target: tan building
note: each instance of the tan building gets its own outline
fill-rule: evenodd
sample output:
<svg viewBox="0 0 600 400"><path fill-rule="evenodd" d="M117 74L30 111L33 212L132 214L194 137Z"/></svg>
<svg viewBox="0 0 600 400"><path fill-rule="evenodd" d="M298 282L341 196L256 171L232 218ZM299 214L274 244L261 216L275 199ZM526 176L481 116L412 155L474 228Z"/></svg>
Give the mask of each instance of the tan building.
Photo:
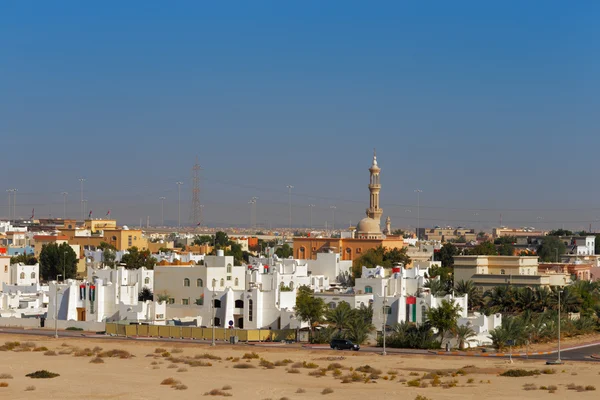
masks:
<svg viewBox="0 0 600 400"><path fill-rule="evenodd" d="M456 256L454 259L454 278L455 282L472 280L479 289L484 291L494 287L507 285L519 287L538 287L565 286L571 282L570 273L549 271L542 273L539 272L538 256Z"/></svg>
<svg viewBox="0 0 600 400"><path fill-rule="evenodd" d="M122 251L132 247L136 247L141 250L148 250L148 242L147 238L143 236L142 230L138 229L124 229L117 226L115 220L93 219L89 219L84 222L84 227L80 229L76 227L76 220L65 220L65 225L60 230L61 234L67 237L69 244L76 244L80 246L82 252L86 249L93 249L99 247L103 241L114 246L117 250Z"/></svg>
<svg viewBox="0 0 600 400"><path fill-rule="evenodd" d="M493 228L492 234L494 238L509 236L520 237L537 237L546 235L546 231L524 228L509 228L501 227L499 228Z"/></svg>
<svg viewBox="0 0 600 400"><path fill-rule="evenodd" d="M374 249L380 246L390 249L404 247L404 239L400 236L384 235L380 226L380 222L383 211L380 206L380 173L381 169L378 165L376 155L374 153L372 165L369 169L370 175L370 181L368 186L370 194L369 208L366 209L366 216L358 224L352 238L294 238L293 246L294 250L294 257L300 259L316 259L318 253L331 251L342 254L342 260L354 260L370 249ZM391 222L388 216L386 220L386 232L391 231Z"/></svg>
<svg viewBox="0 0 600 400"><path fill-rule="evenodd" d="M451 228L432 228L430 229L425 229L422 236L427 240L432 240L444 242L457 240L463 237L468 243L477 239L477 235L474 229L458 228L457 229Z"/></svg>

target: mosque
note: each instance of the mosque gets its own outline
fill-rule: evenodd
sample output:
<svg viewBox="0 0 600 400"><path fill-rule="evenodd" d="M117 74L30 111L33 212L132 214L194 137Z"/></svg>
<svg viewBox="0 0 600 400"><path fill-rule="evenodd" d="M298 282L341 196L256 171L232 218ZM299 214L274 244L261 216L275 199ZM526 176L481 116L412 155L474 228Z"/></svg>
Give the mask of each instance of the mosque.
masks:
<svg viewBox="0 0 600 400"><path fill-rule="evenodd" d="M370 249L382 246L386 248L401 248L405 245L402 237L391 235L391 219L387 216L385 230L381 231L381 219L383 212L380 206L380 193L381 189L380 176L381 169L378 164L376 153L374 152L372 164L369 169L370 175L370 181L368 186L370 194L369 206L366 210L366 217L359 222L356 227L349 232L343 232L340 238L294 238L294 257L300 259L316 259L317 253L333 251L341 254L342 260L354 260Z"/></svg>

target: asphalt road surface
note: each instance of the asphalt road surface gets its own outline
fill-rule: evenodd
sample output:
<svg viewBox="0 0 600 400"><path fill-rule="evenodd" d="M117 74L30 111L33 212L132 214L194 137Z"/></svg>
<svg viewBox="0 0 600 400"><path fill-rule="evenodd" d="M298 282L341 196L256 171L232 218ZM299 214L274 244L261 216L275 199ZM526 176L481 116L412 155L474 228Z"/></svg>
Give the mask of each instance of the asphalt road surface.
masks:
<svg viewBox="0 0 600 400"><path fill-rule="evenodd" d="M58 332L59 338L76 338L99 339L107 339L119 341L144 341L186 343L201 343L206 344L212 342L210 341L170 338L143 338L114 336L77 331L63 331ZM600 359L594 359L591 355L600 355L600 345L589 345L576 348L563 350L561 352L561 360L566 361L583 361L600 362ZM52 337L56 333L52 330L38 329L0 328L0 334L14 334L44 336ZM406 349L397 349L387 348L387 354L392 355L408 354L431 355L436 355L426 350ZM317 345L309 347L302 347L298 344L281 344L281 348L294 348L306 350L331 350L329 345ZM553 361L557 359L557 352L552 354L544 355L529 356L528 359L537 360ZM361 347L360 352L378 353L382 353L382 348L374 347ZM229 342L216 342L217 345L229 345ZM263 345L278 345L275 343L263 343ZM463 356L449 354L446 356ZM245 346L242 342L240 345Z"/></svg>

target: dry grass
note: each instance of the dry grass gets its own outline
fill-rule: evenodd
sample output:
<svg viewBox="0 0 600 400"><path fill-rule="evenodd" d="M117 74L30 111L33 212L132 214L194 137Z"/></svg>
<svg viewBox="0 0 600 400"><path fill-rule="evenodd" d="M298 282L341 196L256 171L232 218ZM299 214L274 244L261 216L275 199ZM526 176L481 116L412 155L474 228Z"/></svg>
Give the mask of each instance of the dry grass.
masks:
<svg viewBox="0 0 600 400"><path fill-rule="evenodd" d="M180 368L176 371L179 372L187 372L188 370L187 368L183 367L181 368Z"/></svg>
<svg viewBox="0 0 600 400"><path fill-rule="evenodd" d="M323 395L330 394L334 392L334 390L330 388L326 388L322 390L321 394Z"/></svg>
<svg viewBox="0 0 600 400"><path fill-rule="evenodd" d="M212 363L200 360L187 360L185 363L190 366L193 367L211 367L212 365Z"/></svg>
<svg viewBox="0 0 600 400"><path fill-rule="evenodd" d="M42 354L45 356L56 356L57 354L56 352L52 350L49 350L45 352Z"/></svg>
<svg viewBox="0 0 600 400"><path fill-rule="evenodd" d="M293 363L293 361L289 359L285 359L283 360L279 360L274 362L274 365L277 366L285 366L289 364Z"/></svg>
<svg viewBox="0 0 600 400"><path fill-rule="evenodd" d="M3 373L1 374L0 375L0 379L13 379L13 376L11 374Z"/></svg>
<svg viewBox="0 0 600 400"><path fill-rule="evenodd" d="M189 388L186 385L182 384L178 384L173 386L172 387L176 390L186 390Z"/></svg>
<svg viewBox="0 0 600 400"><path fill-rule="evenodd" d="M254 365L245 363L238 363L233 366L233 368L242 369L249 369L256 368Z"/></svg>
<svg viewBox="0 0 600 400"><path fill-rule="evenodd" d="M134 357L128 351L119 349L113 349L108 351L102 352L101 352L96 356L103 358L107 357L110 358L115 357L123 359L128 359Z"/></svg>
<svg viewBox="0 0 600 400"><path fill-rule="evenodd" d="M214 389L210 391L205 393L204 392L204 396L223 396L227 397L232 396L232 394L219 389Z"/></svg>
<svg viewBox="0 0 600 400"><path fill-rule="evenodd" d="M537 390L538 388L535 384L531 383L528 383L523 385L523 390L529 391L533 390Z"/></svg>
<svg viewBox="0 0 600 400"><path fill-rule="evenodd" d="M35 386L31 385L29 386L27 386L25 390L26 391L34 391L36 389Z"/></svg>
<svg viewBox="0 0 600 400"><path fill-rule="evenodd" d="M155 348L154 353L159 354L166 352L167 350L163 348Z"/></svg>
<svg viewBox="0 0 600 400"><path fill-rule="evenodd" d="M275 365L274 363L269 361L265 359L261 359L259 363L259 366L263 367L267 369L275 369Z"/></svg>
<svg viewBox="0 0 600 400"><path fill-rule="evenodd" d="M258 354L254 352L250 353L245 353L242 358L245 359L258 359L260 358Z"/></svg>
<svg viewBox="0 0 600 400"><path fill-rule="evenodd" d="M218 360L222 360L222 358L209 353L204 353L202 354L198 354L193 357L196 359L203 359Z"/></svg>
<svg viewBox="0 0 600 400"><path fill-rule="evenodd" d="M44 346L40 346L42 347L36 347L32 350L35 352L48 351L48 348Z"/></svg>
<svg viewBox="0 0 600 400"><path fill-rule="evenodd" d="M296 391L296 393L306 393L306 390L302 388L298 388Z"/></svg>
<svg viewBox="0 0 600 400"><path fill-rule="evenodd" d="M159 384L164 385L169 385L171 386L176 385L181 383L181 382L171 377L165 379Z"/></svg>
<svg viewBox="0 0 600 400"><path fill-rule="evenodd" d="M222 388L222 390L232 390L232 386L230 385L224 385Z"/></svg>
<svg viewBox="0 0 600 400"><path fill-rule="evenodd" d="M91 358L90 363L96 364L100 364L104 363L104 360L103 359L99 357L96 357L92 359Z"/></svg>

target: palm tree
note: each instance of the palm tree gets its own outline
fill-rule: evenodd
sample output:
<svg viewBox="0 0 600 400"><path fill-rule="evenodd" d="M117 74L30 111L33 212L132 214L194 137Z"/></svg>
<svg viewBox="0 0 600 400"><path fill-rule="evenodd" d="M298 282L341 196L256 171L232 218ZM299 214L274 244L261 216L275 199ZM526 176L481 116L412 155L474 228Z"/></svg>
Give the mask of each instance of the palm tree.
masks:
<svg viewBox="0 0 600 400"><path fill-rule="evenodd" d="M461 280L456 283L455 288L456 294L460 296L468 295L468 307L470 310L477 309L482 306L482 298L478 289L472 280Z"/></svg>
<svg viewBox="0 0 600 400"><path fill-rule="evenodd" d="M470 322L465 325L456 326L452 331L457 338L458 342L458 348L463 350L464 343L469 341L470 338L477 336L475 332L471 327Z"/></svg>
<svg viewBox="0 0 600 400"><path fill-rule="evenodd" d="M326 319L329 324L333 326L340 331L344 330L349 326L353 316L353 312L348 303L342 300L334 309L329 309L326 313Z"/></svg>
<svg viewBox="0 0 600 400"><path fill-rule="evenodd" d="M361 318L354 318L349 325L346 332L346 337L352 341L357 344L361 344L368 338L368 334L374 329L374 326L370 323Z"/></svg>
<svg viewBox="0 0 600 400"><path fill-rule="evenodd" d="M425 288L429 288L432 295L436 297L441 297L446 295L445 287L443 283L438 279L435 279L431 278L429 279L428 279L424 286Z"/></svg>
<svg viewBox="0 0 600 400"><path fill-rule="evenodd" d="M537 299L536 295L533 289L528 287L524 287L516 290L515 297L515 302L517 310L520 311L530 310L532 306L536 303Z"/></svg>
<svg viewBox="0 0 600 400"><path fill-rule="evenodd" d="M431 326L437 329L442 342L447 332L455 328L462 309L460 306L452 302L448 302L447 300L442 300L441 304L435 308L430 308L427 312L427 319Z"/></svg>

